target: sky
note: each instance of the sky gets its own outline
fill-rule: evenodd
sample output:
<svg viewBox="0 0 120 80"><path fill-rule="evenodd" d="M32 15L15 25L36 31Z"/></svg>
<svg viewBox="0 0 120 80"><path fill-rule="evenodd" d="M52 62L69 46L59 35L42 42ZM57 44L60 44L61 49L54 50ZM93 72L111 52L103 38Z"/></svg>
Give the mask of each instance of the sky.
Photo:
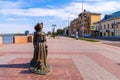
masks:
<svg viewBox="0 0 120 80"><path fill-rule="evenodd" d="M120 0L5 0L0 0L0 34L7 33L16 33L23 32L27 30L29 30L30 33L33 33L34 31L34 27L37 23L42 22L43 22L44 25L43 30L45 32L52 31L52 25L54 24L57 26L54 28L59 29L63 29L63 28L68 26L71 20L72 20L78 17L78 14L82 12L82 1L83 1L83 9L84 9L93 13L101 13L102 17L106 14L108 14L113 13L120 10L120 4L119 6Z"/></svg>

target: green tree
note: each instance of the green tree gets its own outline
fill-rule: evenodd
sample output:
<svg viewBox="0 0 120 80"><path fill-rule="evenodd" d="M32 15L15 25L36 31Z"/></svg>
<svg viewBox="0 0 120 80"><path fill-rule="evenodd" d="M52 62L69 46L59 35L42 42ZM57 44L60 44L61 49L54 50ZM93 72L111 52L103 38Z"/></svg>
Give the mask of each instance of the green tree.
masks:
<svg viewBox="0 0 120 80"><path fill-rule="evenodd" d="M51 31L48 31L47 35L51 35L52 34Z"/></svg>
<svg viewBox="0 0 120 80"><path fill-rule="evenodd" d="M63 35L64 31L63 29L57 29L56 35Z"/></svg>

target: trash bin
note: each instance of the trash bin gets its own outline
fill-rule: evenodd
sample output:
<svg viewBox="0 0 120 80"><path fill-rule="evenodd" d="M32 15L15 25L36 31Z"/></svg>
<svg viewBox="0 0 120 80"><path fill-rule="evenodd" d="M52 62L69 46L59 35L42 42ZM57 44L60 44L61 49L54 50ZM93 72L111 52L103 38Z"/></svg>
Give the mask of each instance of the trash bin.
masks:
<svg viewBox="0 0 120 80"><path fill-rule="evenodd" d="M32 42L33 41L33 37L31 36L32 35L28 36L28 42Z"/></svg>

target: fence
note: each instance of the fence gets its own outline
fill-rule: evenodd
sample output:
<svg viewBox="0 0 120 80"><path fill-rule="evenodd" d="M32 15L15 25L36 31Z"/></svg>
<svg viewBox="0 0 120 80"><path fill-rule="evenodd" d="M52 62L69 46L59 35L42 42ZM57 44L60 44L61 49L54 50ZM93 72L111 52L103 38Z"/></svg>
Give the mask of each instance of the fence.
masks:
<svg viewBox="0 0 120 80"><path fill-rule="evenodd" d="M33 41L33 37L31 36L4 36L0 37L0 44L11 44L16 43L14 44L21 43L25 43L32 42Z"/></svg>
<svg viewBox="0 0 120 80"><path fill-rule="evenodd" d="M2 36L2 44L9 44L13 43L13 40L14 36Z"/></svg>

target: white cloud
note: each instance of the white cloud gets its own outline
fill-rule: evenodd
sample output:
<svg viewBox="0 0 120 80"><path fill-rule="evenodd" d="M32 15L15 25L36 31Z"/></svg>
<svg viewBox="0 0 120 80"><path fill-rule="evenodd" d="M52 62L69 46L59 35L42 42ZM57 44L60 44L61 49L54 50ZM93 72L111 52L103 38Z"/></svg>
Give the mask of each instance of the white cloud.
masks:
<svg viewBox="0 0 120 80"><path fill-rule="evenodd" d="M35 17L40 16L51 16L58 17L62 19L67 19L67 17L76 17L76 14L77 16L80 12L81 14L82 9L81 2L73 2L75 3L71 3L67 6L63 8L65 9L59 8L50 8L52 9L48 8L50 9L44 8L36 8L22 9L18 8L13 9L9 8L11 9L2 9L0 10L0 14L9 15L25 16L37 16ZM119 9L120 6L118 2L114 1L110 1L104 2L104 0L103 1L102 3L102 1L97 3L98 2L94 3L85 3L85 1L83 5L84 9L91 11L90 12L104 13L105 12L111 12L116 10ZM13 3L12 6L15 7L15 6L17 7L17 5ZM96 0L98 1L100 0ZM9 1L8 3L10 3ZM116 6L113 6L114 5Z"/></svg>
<svg viewBox="0 0 120 80"><path fill-rule="evenodd" d="M112 12L117 10L117 8L118 10L120 6L118 2L110 1L106 2L104 2L93 4L94 5L89 4L85 4L85 8L91 11L96 12L104 13L105 12ZM113 6L114 5L116 6Z"/></svg>
<svg viewBox="0 0 120 80"><path fill-rule="evenodd" d="M84 1L83 5L83 9L87 9L85 10L95 13L101 13L103 17L104 14L108 14L118 11L120 7L119 2L120 1L114 0L115 1L111 0L107 1L109 0L105 1L107 0L88 0ZM78 14L82 12L82 2L79 2L80 1L82 1L80 0L78 2L75 2L70 4L70 5L65 8L65 9L75 13Z"/></svg>
<svg viewBox="0 0 120 80"><path fill-rule="evenodd" d="M10 9L23 7L21 6L25 3L22 1L17 1L15 2L2 0L1 2L0 0L0 9Z"/></svg>
<svg viewBox="0 0 120 80"><path fill-rule="evenodd" d="M30 30L28 31L33 32L34 28L30 25L26 24L22 25L24 24L11 24L13 23L9 24L5 23L7 24L0 24L0 33L9 33L7 32L11 33L15 33L24 32L26 30Z"/></svg>
<svg viewBox="0 0 120 80"><path fill-rule="evenodd" d="M26 20L26 16L31 17L46 17L46 21L49 21L49 23L54 23L55 21L58 22L59 25L61 19L65 21L66 19L66 22L62 24L68 24L68 19L71 20L77 17L78 14L82 12L82 6L81 2L79 2L80 0L77 2L70 3L70 4L65 6L61 8L57 8L53 7L49 8L32 8L32 7L27 9L23 9L21 8L23 3L24 3L23 0L19 1L21 2L13 2L15 3L8 1L6 3L2 1L0 1L0 6L1 4L0 11L0 15L9 16L11 16L7 18L3 18L5 19L12 22L13 21L21 22L23 18L24 16ZM105 14L106 13L113 13L115 11L119 10L120 6L118 1L117 3L117 0L112 1L112 0L107 1L105 0L97 0L93 3L91 3L91 1L94 1L92 0L87 0L87 1L83 3L83 7L88 11L93 12ZM3 32L1 31L7 32L8 27L10 27L9 32L15 31L18 32L23 31L29 29L32 31L33 30L33 26L31 29L31 25L26 25L22 24L20 25L14 24L10 23L12 24L0 24L0 32ZM45 24L45 30L50 30L51 24L49 25L50 24ZM54 17L58 19L58 21L53 19L52 20L47 18L49 16L50 16ZM18 18L16 17L12 17L12 15L18 16ZM29 19L25 21L30 21ZM86 2L89 1L90 1L90 2ZM22 18L20 18L21 16ZM42 22L42 19L41 20Z"/></svg>
<svg viewBox="0 0 120 80"><path fill-rule="evenodd" d="M0 12L2 14L7 15L11 15L24 16L33 16L37 17L46 16L52 16L62 18L64 18L68 15L70 14L64 11L65 10L60 9L56 10L58 9L49 9L35 8L32 8L28 9L24 10L26 9L2 9Z"/></svg>
<svg viewBox="0 0 120 80"><path fill-rule="evenodd" d="M2 18L5 20L9 22L14 22L12 21L19 22L27 20L26 18L17 18L9 17L5 17L7 18Z"/></svg>

